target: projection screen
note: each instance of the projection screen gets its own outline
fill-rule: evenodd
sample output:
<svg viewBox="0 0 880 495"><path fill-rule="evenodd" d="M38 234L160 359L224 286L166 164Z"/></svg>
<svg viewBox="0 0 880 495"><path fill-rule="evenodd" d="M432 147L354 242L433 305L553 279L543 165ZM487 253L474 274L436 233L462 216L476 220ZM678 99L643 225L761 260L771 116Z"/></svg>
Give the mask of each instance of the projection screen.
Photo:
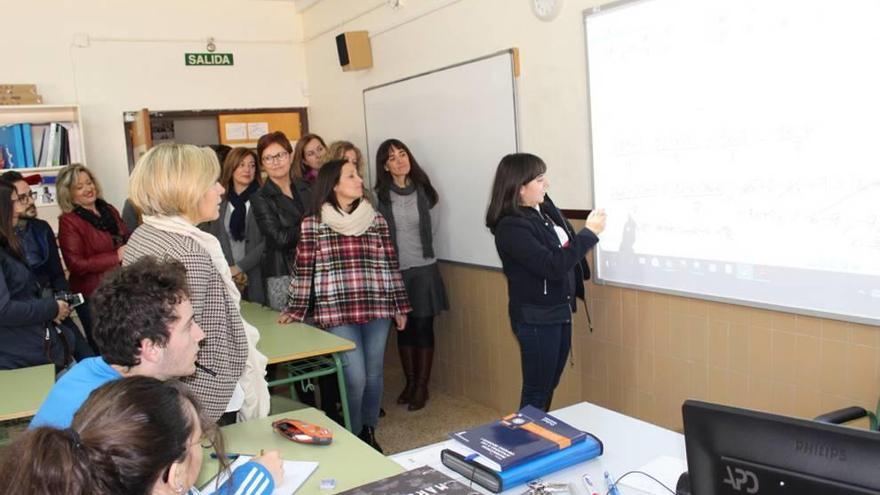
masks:
<svg viewBox="0 0 880 495"><path fill-rule="evenodd" d="M597 252L597 278L601 282L871 324L880 324L880 87L880 1L841 0L832 4L797 0L636 0L588 10L585 17L595 207L607 209L609 221Z"/></svg>

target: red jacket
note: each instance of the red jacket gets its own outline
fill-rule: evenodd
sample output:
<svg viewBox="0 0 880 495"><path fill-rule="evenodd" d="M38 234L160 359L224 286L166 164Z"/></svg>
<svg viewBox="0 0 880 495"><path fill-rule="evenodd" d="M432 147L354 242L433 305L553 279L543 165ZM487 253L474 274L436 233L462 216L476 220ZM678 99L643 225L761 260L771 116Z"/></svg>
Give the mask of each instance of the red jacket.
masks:
<svg viewBox="0 0 880 495"><path fill-rule="evenodd" d="M59 243L64 261L69 273L69 283L72 292L80 292L87 297L97 288L103 274L119 266L120 262L116 248L109 233L97 229L73 212L63 213L59 218ZM113 206L108 204L118 226L120 234L127 240L129 234L118 212Z"/></svg>

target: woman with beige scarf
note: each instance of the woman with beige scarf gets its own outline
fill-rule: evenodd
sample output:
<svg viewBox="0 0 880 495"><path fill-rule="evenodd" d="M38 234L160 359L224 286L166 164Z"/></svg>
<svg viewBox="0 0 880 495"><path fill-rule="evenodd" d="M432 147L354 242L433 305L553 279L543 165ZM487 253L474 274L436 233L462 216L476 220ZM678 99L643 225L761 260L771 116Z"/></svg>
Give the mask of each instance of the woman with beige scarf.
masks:
<svg viewBox="0 0 880 495"><path fill-rule="evenodd" d="M123 259L124 266L146 255L175 258L184 264L196 321L206 334L199 353L196 373L181 380L193 389L206 412L212 419L233 422L236 411L238 421L267 416L269 408L269 396L265 378L266 358L256 348L260 332L242 319L240 312L240 294L233 281L229 267L217 238L196 228L199 223L218 219L223 188L217 181L220 168L214 151L190 145L162 144L151 149L139 159L132 173L130 183L130 199L143 215L143 223L131 237Z"/></svg>
<svg viewBox="0 0 880 495"><path fill-rule="evenodd" d="M304 219L301 228L301 237L297 247L287 307L278 319L280 323L303 320L311 314L317 325L356 344L356 349L343 353L345 379L352 429L366 443L381 452L375 436L382 395L384 352L392 319L396 328L403 329L411 309L386 221L364 198L363 182L354 165L344 160L334 160L322 165L313 189L313 210L317 213Z"/></svg>

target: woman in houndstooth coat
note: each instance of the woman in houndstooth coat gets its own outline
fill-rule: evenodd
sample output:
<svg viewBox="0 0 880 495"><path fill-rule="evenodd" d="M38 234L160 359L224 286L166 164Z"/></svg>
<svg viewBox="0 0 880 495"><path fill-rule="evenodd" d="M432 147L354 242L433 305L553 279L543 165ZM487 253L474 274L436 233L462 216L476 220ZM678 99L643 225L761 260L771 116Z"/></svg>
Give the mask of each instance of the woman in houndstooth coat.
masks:
<svg viewBox="0 0 880 495"><path fill-rule="evenodd" d="M195 319L206 335L199 352L196 374L181 379L193 389L206 412L215 421L228 412L223 422L234 421L232 416L237 410L239 420L268 415L268 390L264 379L266 359L256 349L259 332L243 320L240 313L240 294L232 279L230 270L217 237L196 228L199 223L218 219L223 188L217 181L220 168L215 155L211 150L189 145L163 144L151 149L139 160L132 173L130 187L130 199L143 214L143 223L131 237L123 259L124 266L146 255L175 258L185 265Z"/></svg>

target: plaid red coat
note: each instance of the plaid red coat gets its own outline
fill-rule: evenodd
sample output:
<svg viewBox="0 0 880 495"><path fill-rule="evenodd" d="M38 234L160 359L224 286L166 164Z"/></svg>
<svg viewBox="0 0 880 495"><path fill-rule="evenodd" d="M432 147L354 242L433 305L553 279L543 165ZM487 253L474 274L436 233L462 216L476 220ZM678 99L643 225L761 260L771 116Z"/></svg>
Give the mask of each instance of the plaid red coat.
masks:
<svg viewBox="0 0 880 495"><path fill-rule="evenodd" d="M287 305L285 312L300 322L306 317L313 281L315 297L314 319L319 326L326 328L348 324L360 324L373 320L411 312L411 308L400 273L397 255L390 238L388 225L383 217L377 213L371 226L361 236L351 236L340 234L311 216L304 218L301 227L301 236L297 247Z"/></svg>

